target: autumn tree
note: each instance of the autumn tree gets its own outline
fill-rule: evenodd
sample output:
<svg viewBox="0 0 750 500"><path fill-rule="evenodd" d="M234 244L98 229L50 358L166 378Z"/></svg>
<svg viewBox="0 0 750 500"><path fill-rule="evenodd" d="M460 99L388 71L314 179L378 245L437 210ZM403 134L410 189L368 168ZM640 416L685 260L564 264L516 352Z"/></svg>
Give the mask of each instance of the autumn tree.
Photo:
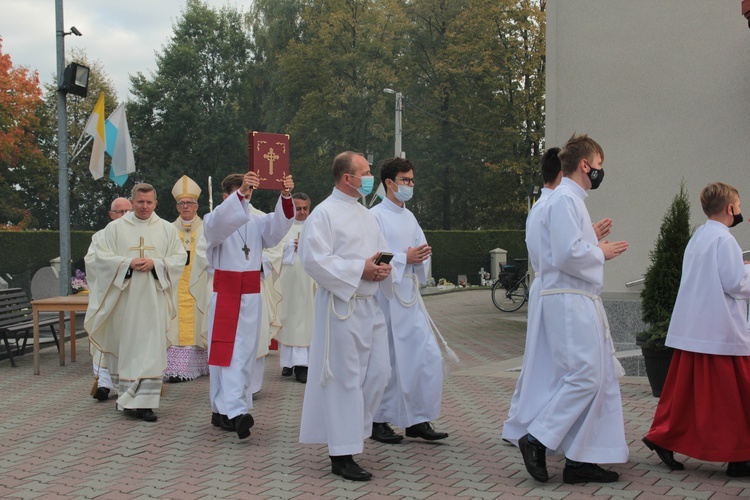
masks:
<svg viewBox="0 0 750 500"><path fill-rule="evenodd" d="M0 38L0 225L17 224L22 221L27 212L18 184L38 169L49 167L38 146L37 131L40 123L38 111L42 103L42 94L37 73L31 72L26 67L14 67L10 56L2 52L2 38Z"/></svg>

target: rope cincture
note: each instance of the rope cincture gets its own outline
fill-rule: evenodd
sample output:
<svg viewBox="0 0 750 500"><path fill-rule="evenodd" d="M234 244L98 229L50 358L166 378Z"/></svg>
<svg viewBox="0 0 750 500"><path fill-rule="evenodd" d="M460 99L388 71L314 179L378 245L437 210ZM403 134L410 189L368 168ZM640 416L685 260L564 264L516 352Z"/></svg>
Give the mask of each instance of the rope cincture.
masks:
<svg viewBox="0 0 750 500"><path fill-rule="evenodd" d="M320 385L325 388L328 379L333 377L329 362L330 344L330 325L331 315L329 312L326 316L326 336L323 369L321 374ZM364 295L356 293L353 296L347 303L347 312L345 315L341 315L335 310L334 303L334 294L330 292L329 299L329 309L341 322L351 317L355 308L354 300L368 299L373 297L373 295Z"/></svg>
<svg viewBox="0 0 750 500"><path fill-rule="evenodd" d="M614 368L615 374L619 379L625 375L625 371L620 362L616 356L616 351L611 336L609 323L604 309L602 300L600 296L580 290L574 289L549 289L540 292L540 296L544 296L558 294L576 294L585 296L591 299L595 305L599 316L602 323L605 341L609 342Z"/></svg>

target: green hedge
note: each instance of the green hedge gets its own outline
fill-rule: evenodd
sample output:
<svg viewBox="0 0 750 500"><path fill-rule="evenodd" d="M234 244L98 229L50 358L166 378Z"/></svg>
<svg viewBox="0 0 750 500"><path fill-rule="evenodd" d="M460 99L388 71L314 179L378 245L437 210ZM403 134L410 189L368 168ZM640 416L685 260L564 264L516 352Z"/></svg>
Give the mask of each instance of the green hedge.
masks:
<svg viewBox="0 0 750 500"><path fill-rule="evenodd" d="M30 270L32 275L39 269L50 265L50 260L59 257L59 233L55 231L0 231L0 273L4 278L6 273L13 275L19 274ZM83 259L90 244L93 231L71 231L71 255L73 263Z"/></svg>
<svg viewBox="0 0 750 500"><path fill-rule="evenodd" d="M455 283L458 275L466 275L470 284L479 284L479 269L483 267L486 271L490 271L490 260L489 251L495 248L507 249L509 262L516 258L527 258L523 230L487 230L485 231L425 231L428 243L433 247L433 276L436 280L443 278ZM0 277L8 273L15 275L30 270L32 276L39 269L49 265L49 261L59 255L59 236L57 231L0 231ZM73 264L82 259L88 249L93 231L72 231L71 236L71 252Z"/></svg>
<svg viewBox="0 0 750 500"><path fill-rule="evenodd" d="M484 268L486 272L490 272L490 250L500 248L507 251L508 262L512 263L514 259L528 258L525 243L525 231L519 230L486 230L484 231L425 231L426 239L433 249L432 264L432 276L437 280L444 278L451 282L455 283L459 275L467 275L468 283L476 285L480 284L479 269Z"/></svg>

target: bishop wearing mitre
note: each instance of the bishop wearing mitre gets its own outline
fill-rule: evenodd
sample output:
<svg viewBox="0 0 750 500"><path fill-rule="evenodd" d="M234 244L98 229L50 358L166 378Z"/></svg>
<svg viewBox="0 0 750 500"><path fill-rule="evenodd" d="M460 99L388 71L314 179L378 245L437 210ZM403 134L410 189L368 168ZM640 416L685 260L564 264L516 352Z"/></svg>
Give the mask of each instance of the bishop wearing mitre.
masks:
<svg viewBox="0 0 750 500"><path fill-rule="evenodd" d="M102 352L113 382L118 388L117 408L130 416L152 422L157 418L153 410L159 407L163 373L166 368L169 329L176 312L173 289L179 282L187 256L178 232L173 224L162 219L154 212L157 202L154 187L148 184L135 184L132 193L132 205L134 210L107 226L103 231L103 237L92 243L92 249L85 259L87 272L95 275L96 290L88 306L84 324L92 343Z"/></svg>
<svg viewBox="0 0 750 500"><path fill-rule="evenodd" d="M201 191L197 183L184 174L175 184L172 191L179 217L172 223L178 232L187 256L185 267L178 284L174 289L176 294L177 314L170 329L170 341L172 345L167 352L167 368L164 374L164 380L172 383L190 380L208 374L207 330L204 326L204 316L207 312L209 297L207 265L205 246L198 243L203 232L203 221L197 214L199 206L198 201Z"/></svg>

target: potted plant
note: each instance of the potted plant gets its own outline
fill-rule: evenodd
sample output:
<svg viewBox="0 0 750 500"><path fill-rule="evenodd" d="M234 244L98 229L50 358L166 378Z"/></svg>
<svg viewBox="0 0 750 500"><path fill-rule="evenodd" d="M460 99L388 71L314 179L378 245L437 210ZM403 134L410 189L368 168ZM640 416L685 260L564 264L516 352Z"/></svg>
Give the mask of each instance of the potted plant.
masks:
<svg viewBox="0 0 750 500"><path fill-rule="evenodd" d="M665 341L681 278L684 252L691 235L690 222L690 205L683 181L668 210L664 216L655 247L650 253L651 263L645 274L644 287L641 293L642 318L649 328L636 334L636 344L641 346L647 375L654 396L659 398L667 374L672 355L672 349L665 346Z"/></svg>

